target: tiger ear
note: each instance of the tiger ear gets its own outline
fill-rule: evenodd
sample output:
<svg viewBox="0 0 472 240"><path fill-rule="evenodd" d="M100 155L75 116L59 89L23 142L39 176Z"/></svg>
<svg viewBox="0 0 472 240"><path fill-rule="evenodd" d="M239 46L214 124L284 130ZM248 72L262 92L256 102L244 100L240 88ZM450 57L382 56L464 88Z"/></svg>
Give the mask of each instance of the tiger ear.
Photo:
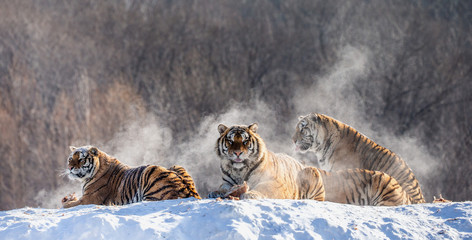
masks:
<svg viewBox="0 0 472 240"><path fill-rule="evenodd" d="M256 123L254 123L248 126L248 127L252 132L256 133L256 132L258 128L258 124Z"/></svg>
<svg viewBox="0 0 472 240"><path fill-rule="evenodd" d="M98 151L99 151L96 147L92 147L89 149L89 153L93 156L98 156Z"/></svg>
<svg viewBox="0 0 472 240"><path fill-rule="evenodd" d="M229 128L223 124L219 124L218 126L218 130L221 135L223 133Z"/></svg>
<svg viewBox="0 0 472 240"><path fill-rule="evenodd" d="M71 146L69 146L70 151L73 152L77 149L77 147Z"/></svg>
<svg viewBox="0 0 472 240"><path fill-rule="evenodd" d="M315 122L319 122L321 119L319 115L315 113L310 113L309 118L311 120Z"/></svg>

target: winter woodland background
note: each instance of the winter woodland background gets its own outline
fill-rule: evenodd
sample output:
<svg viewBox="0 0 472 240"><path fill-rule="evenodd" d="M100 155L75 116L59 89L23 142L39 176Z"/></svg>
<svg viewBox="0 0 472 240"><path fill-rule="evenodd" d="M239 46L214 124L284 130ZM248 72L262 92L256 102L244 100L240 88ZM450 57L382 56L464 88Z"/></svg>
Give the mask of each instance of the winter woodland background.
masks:
<svg viewBox="0 0 472 240"><path fill-rule="evenodd" d="M218 124L248 124L258 121L260 134L266 141L269 149L293 155L309 164L313 163L313 157L294 153L291 139L298 116L313 112L324 113L351 125L380 144L393 150L405 159L418 178L428 201L440 193L446 198L459 201L472 199L472 62L472 2L459 0L403 1L333 0L181 1L115 1L0 0L0 210L29 206L58 207L62 196L71 192L80 192L79 182L71 182L63 176L70 145L78 146L91 144L130 165L156 164L168 167L174 164L181 164L190 171L202 196L220 184L219 163L214 152Z"/></svg>

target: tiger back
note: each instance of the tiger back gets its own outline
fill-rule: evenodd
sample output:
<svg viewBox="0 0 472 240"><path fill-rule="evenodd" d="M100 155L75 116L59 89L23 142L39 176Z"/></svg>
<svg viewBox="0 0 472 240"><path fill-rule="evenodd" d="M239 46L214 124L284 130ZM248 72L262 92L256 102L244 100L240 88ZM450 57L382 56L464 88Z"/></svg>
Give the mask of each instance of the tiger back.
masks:
<svg viewBox="0 0 472 240"><path fill-rule="evenodd" d="M341 170L334 172L329 172L312 167L307 167L300 172L298 179L301 188L302 198L327 201L346 204L380 206L393 206L411 204L411 198L401 187L396 180L387 174L377 171L373 171L362 169L353 169Z"/></svg>
<svg viewBox="0 0 472 240"><path fill-rule="evenodd" d="M312 113L300 118L297 124L295 133L292 138L297 148L302 151L311 151L316 154L320 168L327 171L333 171L357 168L383 172L393 177L400 185L407 194L411 197L412 203L424 203L425 201L418 181L413 173L404 160L390 150L379 145L349 126L330 117L320 114Z"/></svg>
<svg viewBox="0 0 472 240"><path fill-rule="evenodd" d="M68 162L69 166L67 172L69 178L82 181L82 196L79 200L75 197L65 197L62 202L64 208L88 204L111 205L122 205L142 201L152 201L192 197L200 199L195 187L192 179L185 169L179 166L175 166L169 169L163 167L151 165L132 168L92 146L86 146L78 148L71 147L72 152L69 157Z"/></svg>

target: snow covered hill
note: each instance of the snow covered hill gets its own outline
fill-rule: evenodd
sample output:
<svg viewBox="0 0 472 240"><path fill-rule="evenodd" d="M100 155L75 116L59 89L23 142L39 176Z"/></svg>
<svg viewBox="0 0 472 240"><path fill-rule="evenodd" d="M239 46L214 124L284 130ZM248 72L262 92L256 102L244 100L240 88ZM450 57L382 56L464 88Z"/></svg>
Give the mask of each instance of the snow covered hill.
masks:
<svg viewBox="0 0 472 240"><path fill-rule="evenodd" d="M236 201L196 200L192 198L157 202L144 202L123 206L105 206L89 205L66 209L24 208L0 212L0 239L132 239L472 239L472 202L466 202L435 204L424 204L394 207L364 207L306 200L250 200Z"/></svg>

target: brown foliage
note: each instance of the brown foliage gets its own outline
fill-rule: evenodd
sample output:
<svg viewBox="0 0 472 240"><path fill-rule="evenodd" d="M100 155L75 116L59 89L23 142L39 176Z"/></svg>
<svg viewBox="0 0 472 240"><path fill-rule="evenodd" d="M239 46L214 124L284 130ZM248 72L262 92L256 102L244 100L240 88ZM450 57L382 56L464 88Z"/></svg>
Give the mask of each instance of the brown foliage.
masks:
<svg viewBox="0 0 472 240"><path fill-rule="evenodd" d="M247 103L252 99L261 100L276 111L282 125L297 118L293 100L296 89L309 87L337 61L337 51L346 45L369 47L373 60L366 76L355 83L356 92L348 93L358 96L369 120L378 128L387 128L399 136L411 133L421 139L432 153L441 159L440 176L423 176L422 185L428 197L441 192L450 200L468 200L472 198L471 166L472 140L470 91L472 92L471 4L467 1L390 1L281 1L273 0L251 1L91 1L1 1L0 22L0 209L11 209L36 204L33 199L40 189L54 190L64 179L57 174L64 166L69 145L101 144L106 142L127 123L152 112L173 131L175 145L193 133L205 115L222 113L234 103ZM291 132L280 131L280 136L289 138ZM201 182L199 190L206 193L205 184Z"/></svg>

